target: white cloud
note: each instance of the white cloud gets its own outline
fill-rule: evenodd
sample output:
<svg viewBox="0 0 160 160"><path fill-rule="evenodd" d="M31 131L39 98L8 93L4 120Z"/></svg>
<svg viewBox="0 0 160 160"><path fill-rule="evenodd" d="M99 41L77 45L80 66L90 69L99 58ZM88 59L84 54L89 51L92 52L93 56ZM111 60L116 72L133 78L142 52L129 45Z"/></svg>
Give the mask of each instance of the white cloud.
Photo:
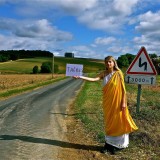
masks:
<svg viewBox="0 0 160 160"><path fill-rule="evenodd" d="M99 37L95 39L95 44L100 45L107 45L112 43L116 41L116 38L112 37L108 37L102 38L104 37Z"/></svg>
<svg viewBox="0 0 160 160"><path fill-rule="evenodd" d="M134 28L140 32L145 33L146 33L154 31L160 30L160 11L155 13L153 13L150 11L148 11L148 12L139 16L139 21L140 21L139 25Z"/></svg>
<svg viewBox="0 0 160 160"><path fill-rule="evenodd" d="M134 43L143 46L147 46L148 50L152 52L157 52L155 53L160 54L159 52L160 48L159 46L160 34L160 27L159 29L160 23L160 11L154 13L150 11L147 12L141 15L139 15L137 20L139 21L138 25L135 28L140 34L141 32L141 36L138 37L138 36L133 39Z"/></svg>
<svg viewBox="0 0 160 160"><path fill-rule="evenodd" d="M17 49L38 50L48 50L52 51L56 48L59 48L59 43L70 41L73 37L71 33L62 31L53 26L45 19L34 21L20 21L8 19L0 19L0 31L4 31L5 35L0 35L0 41L1 43L0 48L1 50L12 49Z"/></svg>
<svg viewBox="0 0 160 160"><path fill-rule="evenodd" d="M20 37L37 38L49 41L67 41L72 39L73 37L71 33L62 31L57 29L56 27L51 25L48 21L49 20L44 19L36 21L21 21L5 19L0 19L0 29L3 30L7 30L8 32L9 33L15 36Z"/></svg>
<svg viewBox="0 0 160 160"><path fill-rule="evenodd" d="M130 15L132 12L133 7L135 7L135 6L139 0L114 0L113 2L113 6L114 10L119 12L119 14L126 15Z"/></svg>
<svg viewBox="0 0 160 160"><path fill-rule="evenodd" d="M86 0L88 1L80 0L64 0L66 1L62 0L54 0L54 2L53 3L61 7L68 13L68 12L74 14L76 14L82 12L91 8L95 7L97 3L97 0Z"/></svg>
<svg viewBox="0 0 160 160"><path fill-rule="evenodd" d="M127 0L116 0L112 1L97 1L99 2L96 7L93 8L84 12L84 13L77 17L80 22L86 24L88 27L96 29L103 30L106 32L119 32L119 28L120 30L124 24L128 21L128 17L132 12L138 1L139 0L131 0L133 1Z"/></svg>

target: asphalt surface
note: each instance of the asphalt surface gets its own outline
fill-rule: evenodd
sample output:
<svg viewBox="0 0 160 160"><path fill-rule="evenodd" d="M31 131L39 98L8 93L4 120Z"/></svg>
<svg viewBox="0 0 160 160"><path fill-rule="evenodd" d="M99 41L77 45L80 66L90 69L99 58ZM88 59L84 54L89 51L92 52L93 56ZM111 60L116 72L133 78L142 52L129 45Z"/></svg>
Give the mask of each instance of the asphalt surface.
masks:
<svg viewBox="0 0 160 160"><path fill-rule="evenodd" d="M58 160L58 155L61 147L66 147L67 143L66 142L66 138L63 133L67 132L65 122L65 118L67 115L67 110L68 106L72 103L78 90L79 90L83 80L79 80L70 78L65 80L61 81L43 88L37 89L31 92L20 95L0 102L0 160L51 160Z"/></svg>

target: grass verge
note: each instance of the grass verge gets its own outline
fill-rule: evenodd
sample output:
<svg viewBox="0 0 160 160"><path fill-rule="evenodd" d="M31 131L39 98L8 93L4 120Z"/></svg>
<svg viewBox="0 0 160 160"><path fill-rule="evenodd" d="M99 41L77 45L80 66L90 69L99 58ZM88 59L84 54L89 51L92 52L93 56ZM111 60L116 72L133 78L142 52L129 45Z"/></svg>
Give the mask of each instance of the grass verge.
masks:
<svg viewBox="0 0 160 160"><path fill-rule="evenodd" d="M130 134L130 146L126 149L120 152L116 156L117 159L136 160L134 159L143 160L148 160L152 159L154 160L158 160L160 156L159 150L160 150L160 122L160 101L159 97L160 93L160 76L157 76L157 82L158 82L156 86L142 86L141 102L140 107L140 113L136 113L136 107L137 85L126 84L127 93L128 101L128 106L131 114L139 129L138 131ZM104 142L103 122L102 101L102 87L101 82L88 82L86 81L83 86L77 97L74 105L76 116L79 119L83 122L86 129L87 133L93 136L93 138L100 142Z"/></svg>

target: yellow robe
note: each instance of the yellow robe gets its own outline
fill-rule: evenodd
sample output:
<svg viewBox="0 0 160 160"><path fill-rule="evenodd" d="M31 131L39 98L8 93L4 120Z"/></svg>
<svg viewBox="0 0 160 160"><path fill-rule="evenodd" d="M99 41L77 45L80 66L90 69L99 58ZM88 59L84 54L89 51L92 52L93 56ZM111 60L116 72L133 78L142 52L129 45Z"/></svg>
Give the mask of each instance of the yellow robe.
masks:
<svg viewBox="0 0 160 160"><path fill-rule="evenodd" d="M106 135L111 136L119 136L128 133L132 132L138 129L138 127L137 127L129 113L127 106L126 109L126 113L125 115L122 111L121 107L123 92L126 93L123 75L121 71L116 71L106 85L104 86L103 91L103 101L104 119L105 129Z"/></svg>

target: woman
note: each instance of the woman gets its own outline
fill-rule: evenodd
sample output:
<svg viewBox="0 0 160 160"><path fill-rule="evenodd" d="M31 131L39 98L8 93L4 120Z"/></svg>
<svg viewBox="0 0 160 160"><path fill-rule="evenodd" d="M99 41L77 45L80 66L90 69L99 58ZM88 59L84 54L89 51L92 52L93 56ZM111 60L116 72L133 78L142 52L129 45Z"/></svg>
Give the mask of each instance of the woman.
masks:
<svg viewBox="0 0 160 160"><path fill-rule="evenodd" d="M93 82L98 80L103 79L103 85L104 83L103 92L103 107L104 115L105 135L105 144L102 150L100 151L105 154L108 150L111 154L115 154L115 151L128 147L129 141L129 133L134 131L138 129L130 115L127 107L127 103L126 92L124 82L123 74L120 69L119 69L115 59L111 56L109 56L105 58L105 62L106 70L98 75L96 78L93 78L81 76L80 77L76 76L74 77L77 78L81 78L81 79Z"/></svg>

